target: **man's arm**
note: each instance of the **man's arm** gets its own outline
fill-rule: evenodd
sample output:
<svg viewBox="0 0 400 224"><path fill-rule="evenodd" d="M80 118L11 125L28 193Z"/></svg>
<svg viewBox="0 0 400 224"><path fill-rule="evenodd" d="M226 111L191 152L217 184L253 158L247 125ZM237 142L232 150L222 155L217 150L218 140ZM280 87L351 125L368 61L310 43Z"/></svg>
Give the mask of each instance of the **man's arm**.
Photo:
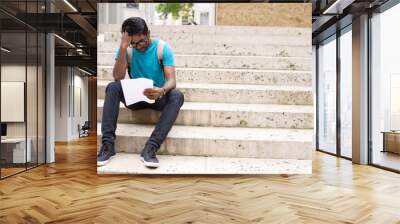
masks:
<svg viewBox="0 0 400 224"><path fill-rule="evenodd" d="M166 78L166 82L165 83L161 88L156 87L147 89L144 91L144 95L151 99L156 99L160 97L161 95L165 94L176 87L176 81L175 68L174 57L173 52L171 48L168 44L165 44L164 47L163 52L163 56L162 60L163 62L164 74Z"/></svg>
<svg viewBox="0 0 400 224"><path fill-rule="evenodd" d="M127 67L126 54L126 48L120 47L119 49L118 58L114 64L113 73L114 80L120 80L125 78L126 71Z"/></svg>
<svg viewBox="0 0 400 224"><path fill-rule="evenodd" d="M125 78L126 70L128 65L126 59L126 53L127 47L128 47L131 40L131 38L128 34L127 32L123 32L122 34L120 47L119 50L118 58L114 64L113 73L114 80L120 80Z"/></svg>
<svg viewBox="0 0 400 224"><path fill-rule="evenodd" d="M148 98L153 100L158 99L162 94L163 96L165 90L165 94L176 87L176 83L175 66L164 66L164 73L166 78L166 82L165 83L161 88L157 87L149 88L144 90L143 94L148 97Z"/></svg>
<svg viewBox="0 0 400 224"><path fill-rule="evenodd" d="M164 88L165 92L166 93L175 88L176 88L176 79L175 70L175 66L164 66L164 72L166 79L166 81L163 87L161 88Z"/></svg>

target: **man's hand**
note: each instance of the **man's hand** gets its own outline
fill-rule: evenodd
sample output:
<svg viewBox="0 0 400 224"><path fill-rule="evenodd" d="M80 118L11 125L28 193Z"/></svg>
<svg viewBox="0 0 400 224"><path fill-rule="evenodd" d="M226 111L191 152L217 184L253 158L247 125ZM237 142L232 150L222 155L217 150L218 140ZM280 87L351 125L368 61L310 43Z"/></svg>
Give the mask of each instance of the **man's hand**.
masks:
<svg viewBox="0 0 400 224"><path fill-rule="evenodd" d="M143 91L143 94L148 98L152 100L158 99L162 94L163 96L164 90L162 88L156 87L152 87L154 88L148 88Z"/></svg>
<svg viewBox="0 0 400 224"><path fill-rule="evenodd" d="M119 52L118 59L115 63L113 69L113 74L114 80L119 80L124 79L126 72L126 70L128 66L128 62L126 60L126 56L125 58L127 48L129 45L131 41L131 37L129 36L127 32L123 32L122 34Z"/></svg>
<svg viewBox="0 0 400 224"><path fill-rule="evenodd" d="M121 43L120 47L123 48L127 48L131 42L131 38L128 34L127 32L123 32L122 35L121 39Z"/></svg>

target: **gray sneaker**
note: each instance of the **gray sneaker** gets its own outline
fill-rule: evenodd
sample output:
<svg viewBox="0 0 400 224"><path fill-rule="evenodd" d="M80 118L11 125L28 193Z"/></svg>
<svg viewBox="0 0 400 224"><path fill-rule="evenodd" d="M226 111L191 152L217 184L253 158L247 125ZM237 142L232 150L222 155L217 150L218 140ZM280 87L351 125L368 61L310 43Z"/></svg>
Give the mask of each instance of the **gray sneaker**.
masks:
<svg viewBox="0 0 400 224"><path fill-rule="evenodd" d="M115 147L111 144L103 144L97 156L97 166L103 166L109 162L116 154L114 148Z"/></svg>
<svg viewBox="0 0 400 224"><path fill-rule="evenodd" d="M146 167L150 167L155 168L159 167L159 162L157 158L156 157L156 149L153 147L146 145L142 151L140 157Z"/></svg>

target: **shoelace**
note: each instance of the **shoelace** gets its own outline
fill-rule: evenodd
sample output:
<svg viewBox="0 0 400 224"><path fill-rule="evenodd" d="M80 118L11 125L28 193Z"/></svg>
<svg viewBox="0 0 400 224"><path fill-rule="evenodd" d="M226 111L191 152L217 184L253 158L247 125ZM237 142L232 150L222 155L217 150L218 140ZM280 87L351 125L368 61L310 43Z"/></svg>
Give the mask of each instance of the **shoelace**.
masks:
<svg viewBox="0 0 400 224"><path fill-rule="evenodd" d="M106 146L101 147L101 149L99 153L99 157L106 154L107 151L109 151L109 146L105 145Z"/></svg>
<svg viewBox="0 0 400 224"><path fill-rule="evenodd" d="M153 148L149 148L151 149L148 149L150 158L156 158L156 154L154 149Z"/></svg>

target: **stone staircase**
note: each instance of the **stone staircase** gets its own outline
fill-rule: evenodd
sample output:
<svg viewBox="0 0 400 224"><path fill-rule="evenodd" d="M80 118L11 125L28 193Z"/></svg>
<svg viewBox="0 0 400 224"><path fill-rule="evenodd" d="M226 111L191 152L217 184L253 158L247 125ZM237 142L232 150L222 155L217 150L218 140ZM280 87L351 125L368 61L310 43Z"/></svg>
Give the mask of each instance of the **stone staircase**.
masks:
<svg viewBox="0 0 400 224"><path fill-rule="evenodd" d="M231 165L225 173L277 173L277 167L288 166L284 173L311 173L312 136L313 132L313 101L311 73L311 30L306 28L250 27L218 26L213 27L203 26L154 26L149 28L152 36L160 37L171 45L175 55L177 86L185 95L185 100L174 126L159 151L161 163L164 155L170 159L179 161L194 156L207 158L212 156L214 164L220 158L226 161L237 158L241 161L246 158L265 160L257 163L266 165L255 169L248 164L245 168L236 166L239 170L234 170ZM116 148L122 157L123 153L139 154L160 116L160 112L147 109L135 111L130 111L121 104L117 132ZM100 126L105 88L112 79L112 70L114 63L115 52L120 40L119 25L99 25L98 56L98 139L101 140L101 130ZM215 171L210 163L207 169L198 167L192 172L185 167L168 167L159 173L224 173ZM119 170L115 163L98 168L99 173L137 173L134 168ZM299 166L299 160L308 162ZM271 160L276 166L271 166Z"/></svg>

